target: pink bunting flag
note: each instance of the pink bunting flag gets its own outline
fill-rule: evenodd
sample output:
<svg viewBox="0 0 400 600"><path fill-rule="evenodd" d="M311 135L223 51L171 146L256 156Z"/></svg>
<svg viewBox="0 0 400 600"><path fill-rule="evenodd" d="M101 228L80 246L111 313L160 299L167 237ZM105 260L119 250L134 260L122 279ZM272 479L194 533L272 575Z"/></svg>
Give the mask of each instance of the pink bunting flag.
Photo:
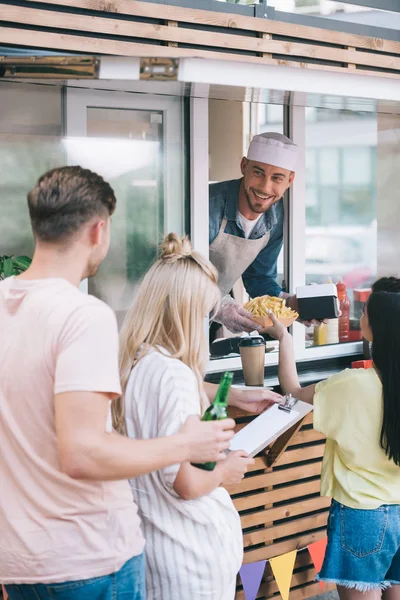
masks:
<svg viewBox="0 0 400 600"><path fill-rule="evenodd" d="M313 543L308 546L308 550L310 554L312 560L317 573L321 571L326 551L327 543L327 536L318 541ZM320 586L322 590L324 587L324 583L320 581Z"/></svg>
<svg viewBox="0 0 400 600"><path fill-rule="evenodd" d="M259 590L266 564L266 560L262 560L254 563L243 564L239 572L243 587L245 595L245 600L256 600L258 591Z"/></svg>

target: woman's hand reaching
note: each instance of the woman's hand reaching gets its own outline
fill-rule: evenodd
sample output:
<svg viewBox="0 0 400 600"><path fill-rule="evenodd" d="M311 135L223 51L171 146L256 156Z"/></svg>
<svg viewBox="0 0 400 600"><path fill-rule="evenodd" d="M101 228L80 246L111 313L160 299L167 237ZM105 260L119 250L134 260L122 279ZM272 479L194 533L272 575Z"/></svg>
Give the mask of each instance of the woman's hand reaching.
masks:
<svg viewBox="0 0 400 600"><path fill-rule="evenodd" d="M221 484L226 486L240 483L248 469L249 465L254 464L254 459L249 457L246 452L242 450L229 453L225 461L217 466L221 471Z"/></svg>

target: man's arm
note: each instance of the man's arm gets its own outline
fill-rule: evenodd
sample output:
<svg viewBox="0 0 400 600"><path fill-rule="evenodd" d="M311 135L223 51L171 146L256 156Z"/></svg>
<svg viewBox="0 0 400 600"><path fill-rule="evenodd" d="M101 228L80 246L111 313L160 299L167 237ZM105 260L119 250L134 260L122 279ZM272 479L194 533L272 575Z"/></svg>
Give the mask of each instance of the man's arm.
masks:
<svg viewBox="0 0 400 600"><path fill-rule="evenodd" d="M277 223L272 229L269 242L265 248L263 248L251 265L247 268L242 277L244 285L248 294L253 298L267 294L271 296L279 296L282 291L276 280L277 278L277 262L283 243L283 212Z"/></svg>
<svg viewBox="0 0 400 600"><path fill-rule="evenodd" d="M111 309L102 303L89 301L71 312L59 336L54 381L55 411L55 423L61 469L72 477L102 480L131 478L179 462L187 460L202 462L215 459L207 458L201 437L208 438L213 454L221 458L221 447L227 448L232 435L232 431L222 432L221 427L205 428L198 417L191 417L183 426L177 435L153 440L131 440L113 433L107 433L106 429L109 401L121 395L118 365L118 333L116 319ZM234 428L234 420L219 422L223 429Z"/></svg>
<svg viewBox="0 0 400 600"><path fill-rule="evenodd" d="M189 417L177 434L160 438L144 440L133 440L113 432L108 434L105 430L109 403L109 394L89 392L68 392L55 395L55 421L61 470L73 478L99 480L99 481L129 479L185 461L196 462L216 461L225 459L223 452L229 447L234 421L230 419L210 423L201 422L197 416Z"/></svg>

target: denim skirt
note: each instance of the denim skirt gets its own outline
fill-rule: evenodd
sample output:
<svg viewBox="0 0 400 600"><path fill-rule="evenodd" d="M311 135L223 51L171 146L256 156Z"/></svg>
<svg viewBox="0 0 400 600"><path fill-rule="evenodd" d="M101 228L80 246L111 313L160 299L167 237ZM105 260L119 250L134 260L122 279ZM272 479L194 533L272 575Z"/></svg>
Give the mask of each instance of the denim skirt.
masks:
<svg viewBox="0 0 400 600"><path fill-rule="evenodd" d="M328 542L325 557L321 571L317 579L361 591L366 591L374 589L384 589L392 585L400 584L400 505L384 505L372 510L356 509L345 506L333 500L329 514L327 530Z"/></svg>

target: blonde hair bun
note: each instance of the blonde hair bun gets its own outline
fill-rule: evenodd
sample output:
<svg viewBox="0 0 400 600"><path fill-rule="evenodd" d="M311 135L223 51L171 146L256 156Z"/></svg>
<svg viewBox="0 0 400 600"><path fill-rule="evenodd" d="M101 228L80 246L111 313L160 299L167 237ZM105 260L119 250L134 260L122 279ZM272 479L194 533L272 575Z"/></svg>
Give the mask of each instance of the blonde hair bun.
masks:
<svg viewBox="0 0 400 600"><path fill-rule="evenodd" d="M187 236L182 238L174 233L169 233L164 239L160 246L160 258L170 262L174 262L179 259L192 256L193 252L191 244L189 239Z"/></svg>

